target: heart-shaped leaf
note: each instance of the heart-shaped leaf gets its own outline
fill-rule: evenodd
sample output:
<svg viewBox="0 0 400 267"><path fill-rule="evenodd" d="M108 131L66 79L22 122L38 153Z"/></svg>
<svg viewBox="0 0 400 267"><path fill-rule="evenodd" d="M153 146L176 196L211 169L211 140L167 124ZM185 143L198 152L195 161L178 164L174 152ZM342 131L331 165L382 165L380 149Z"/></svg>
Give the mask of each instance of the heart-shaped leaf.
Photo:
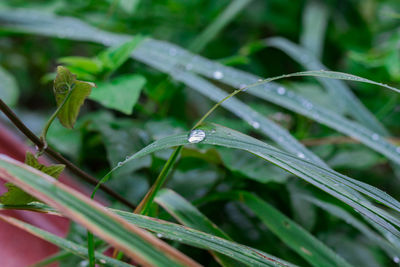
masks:
<svg viewBox="0 0 400 267"><path fill-rule="evenodd" d="M68 69L60 65L57 69L57 75L54 81L54 92L57 104L58 107L62 105L61 110L57 113L58 118L62 125L68 128L73 128L75 122L79 113L80 109L83 104L85 99L91 92L92 87L96 87L94 83L76 80L76 76L71 73Z"/></svg>

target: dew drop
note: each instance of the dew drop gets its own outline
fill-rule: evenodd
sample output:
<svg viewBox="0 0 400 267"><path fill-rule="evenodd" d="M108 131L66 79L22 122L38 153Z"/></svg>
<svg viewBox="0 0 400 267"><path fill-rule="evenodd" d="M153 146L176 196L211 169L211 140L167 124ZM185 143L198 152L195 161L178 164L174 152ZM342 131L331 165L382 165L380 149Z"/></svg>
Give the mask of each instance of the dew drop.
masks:
<svg viewBox="0 0 400 267"><path fill-rule="evenodd" d="M263 81L263 79L259 79L256 81L261 82Z"/></svg>
<svg viewBox="0 0 400 267"><path fill-rule="evenodd" d="M123 163L122 162L118 162L117 165L119 167L121 167Z"/></svg>
<svg viewBox="0 0 400 267"><path fill-rule="evenodd" d="M100 263L105 264L106 264L106 260L102 259L100 259Z"/></svg>
<svg viewBox="0 0 400 267"><path fill-rule="evenodd" d="M400 262L400 258L396 256L394 258L393 256L393 260L395 263L399 263Z"/></svg>
<svg viewBox="0 0 400 267"><path fill-rule="evenodd" d="M256 129L259 129L260 127L260 123L255 121L253 121L252 123L251 121L251 126Z"/></svg>
<svg viewBox="0 0 400 267"><path fill-rule="evenodd" d="M155 235L159 238L162 238L164 236L160 233L158 233Z"/></svg>
<svg viewBox="0 0 400 267"><path fill-rule="evenodd" d="M302 153L301 152L297 153L297 156L300 158L304 159L305 157L306 156Z"/></svg>
<svg viewBox="0 0 400 267"><path fill-rule="evenodd" d="M375 133L373 134L372 134L371 138L376 141L377 140L379 139L379 135Z"/></svg>
<svg viewBox="0 0 400 267"><path fill-rule="evenodd" d="M280 95L284 95L286 93L286 89L284 87L280 87L277 89L277 93Z"/></svg>
<svg viewBox="0 0 400 267"><path fill-rule="evenodd" d="M188 137L188 142L191 143L198 143L204 140L206 136L206 135L204 131L199 129L196 129L191 131Z"/></svg>
<svg viewBox="0 0 400 267"><path fill-rule="evenodd" d="M216 71L213 73L213 77L218 80L223 78L224 76L222 72L220 71Z"/></svg>

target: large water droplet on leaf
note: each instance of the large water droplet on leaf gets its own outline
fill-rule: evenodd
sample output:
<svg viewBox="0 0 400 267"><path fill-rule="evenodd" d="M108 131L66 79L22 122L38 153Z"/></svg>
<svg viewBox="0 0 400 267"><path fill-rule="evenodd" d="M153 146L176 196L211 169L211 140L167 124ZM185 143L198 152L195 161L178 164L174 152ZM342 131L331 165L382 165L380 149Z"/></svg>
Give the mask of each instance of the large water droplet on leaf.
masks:
<svg viewBox="0 0 400 267"><path fill-rule="evenodd" d="M218 80L223 78L224 75L223 74L221 71L216 71L213 73L213 77Z"/></svg>
<svg viewBox="0 0 400 267"><path fill-rule="evenodd" d="M198 143L204 140L206 136L206 134L203 130L197 129L191 131L188 137L188 142L193 143Z"/></svg>

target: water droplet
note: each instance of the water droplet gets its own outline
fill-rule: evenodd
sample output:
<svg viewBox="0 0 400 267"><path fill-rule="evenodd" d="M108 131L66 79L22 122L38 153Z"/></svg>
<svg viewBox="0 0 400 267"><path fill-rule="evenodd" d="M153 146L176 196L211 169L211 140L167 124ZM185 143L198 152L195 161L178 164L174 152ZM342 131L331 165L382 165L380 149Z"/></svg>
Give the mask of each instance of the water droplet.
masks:
<svg viewBox="0 0 400 267"><path fill-rule="evenodd" d="M376 141L377 140L379 139L379 135L375 133L373 134L372 134L371 138Z"/></svg>
<svg viewBox="0 0 400 267"><path fill-rule="evenodd" d="M262 82L264 80L262 79L258 79L257 82Z"/></svg>
<svg viewBox="0 0 400 267"><path fill-rule="evenodd" d="M216 71L213 73L213 77L218 80L223 78L224 76L222 72L220 71Z"/></svg>
<svg viewBox="0 0 400 267"><path fill-rule="evenodd" d="M252 123L251 121L251 126L256 129L259 129L260 127L260 123L255 121L253 121Z"/></svg>
<svg viewBox="0 0 400 267"><path fill-rule="evenodd" d="M286 89L284 87L281 87L277 88L277 93L280 95L284 95L286 93Z"/></svg>
<svg viewBox="0 0 400 267"><path fill-rule="evenodd" d="M245 88L247 85L245 84L240 84L239 86L239 90L240 88L241 90Z"/></svg>
<svg viewBox="0 0 400 267"><path fill-rule="evenodd" d="M187 69L185 70L190 70L194 67L193 66L192 64L187 64L185 68Z"/></svg>
<svg viewBox="0 0 400 267"><path fill-rule="evenodd" d="M399 263L400 262L400 258L396 256L394 258L393 256L393 260L395 263Z"/></svg>
<svg viewBox="0 0 400 267"><path fill-rule="evenodd" d="M300 158L304 159L305 157L306 156L302 153L301 152L297 153L297 156Z"/></svg>
<svg viewBox="0 0 400 267"><path fill-rule="evenodd" d="M160 233L158 233L155 235L159 238L162 238L164 236Z"/></svg>
<svg viewBox="0 0 400 267"><path fill-rule="evenodd" d="M131 156L126 156L125 160L128 160L130 157Z"/></svg>
<svg viewBox="0 0 400 267"><path fill-rule="evenodd" d="M311 110L313 107L312 103L307 101L307 102L304 103L304 107L309 110Z"/></svg>
<svg viewBox="0 0 400 267"><path fill-rule="evenodd" d="M105 264L106 264L106 260L102 259L100 259L100 263Z"/></svg>
<svg viewBox="0 0 400 267"><path fill-rule="evenodd" d="M118 162L117 165L118 167L122 166L123 163L122 162Z"/></svg>
<svg viewBox="0 0 400 267"><path fill-rule="evenodd" d="M204 140L206 136L206 135L204 131L199 129L196 129L191 131L188 137L188 142L191 143L198 143Z"/></svg>

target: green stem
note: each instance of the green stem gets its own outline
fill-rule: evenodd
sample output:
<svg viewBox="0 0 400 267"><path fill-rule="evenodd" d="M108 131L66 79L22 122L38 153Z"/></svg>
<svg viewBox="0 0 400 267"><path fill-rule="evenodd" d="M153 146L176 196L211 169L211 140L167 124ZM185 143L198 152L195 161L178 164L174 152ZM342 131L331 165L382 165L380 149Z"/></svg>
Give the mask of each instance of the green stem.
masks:
<svg viewBox="0 0 400 267"><path fill-rule="evenodd" d="M89 231L87 231L88 247L88 251L89 267L95 267L95 253L94 238L93 234Z"/></svg>
<svg viewBox="0 0 400 267"><path fill-rule="evenodd" d="M42 132L40 136L40 138L44 144L44 146L39 153L43 151L47 146L46 138L48 130L50 127L52 123L57 116L58 114L64 106L66 102L67 102L71 95L73 90L70 88L69 87L68 92L62 103L60 104L56 110L49 119L44 127Z"/></svg>
<svg viewBox="0 0 400 267"><path fill-rule="evenodd" d="M158 192L165 182L173 166L181 151L183 147L184 146L180 146L175 149L175 150L170 157L164 166L162 170L157 178L155 182L146 195L135 210L134 212L137 214L141 214L145 215L147 214L152 203L157 193Z"/></svg>

